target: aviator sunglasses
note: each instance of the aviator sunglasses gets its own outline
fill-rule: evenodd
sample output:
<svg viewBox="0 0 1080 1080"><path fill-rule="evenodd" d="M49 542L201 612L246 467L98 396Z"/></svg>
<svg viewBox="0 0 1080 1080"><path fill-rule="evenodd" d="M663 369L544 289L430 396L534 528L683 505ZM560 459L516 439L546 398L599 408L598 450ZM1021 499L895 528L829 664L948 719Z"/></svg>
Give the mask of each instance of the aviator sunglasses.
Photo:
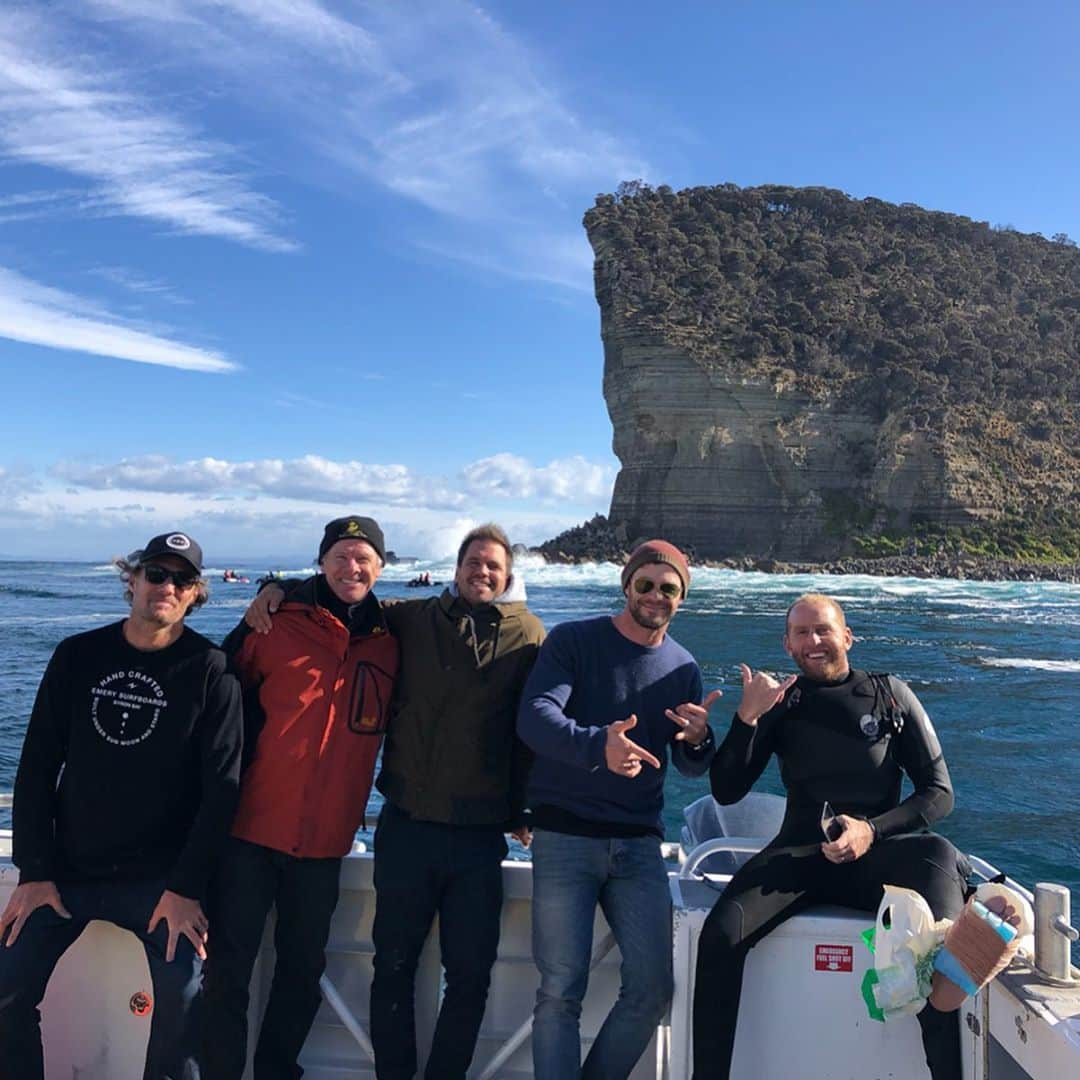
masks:
<svg viewBox="0 0 1080 1080"><path fill-rule="evenodd" d="M681 586L673 582L665 582L658 584L647 578L637 578L633 584L634 591L639 595L644 595L656 588L665 599L672 600L679 598L682 592Z"/></svg>
<svg viewBox="0 0 1080 1080"><path fill-rule="evenodd" d="M171 580L175 588L181 590L193 587L199 580L198 576L186 571L173 571L157 565L148 565L143 569L144 577L148 583L155 586L160 586Z"/></svg>

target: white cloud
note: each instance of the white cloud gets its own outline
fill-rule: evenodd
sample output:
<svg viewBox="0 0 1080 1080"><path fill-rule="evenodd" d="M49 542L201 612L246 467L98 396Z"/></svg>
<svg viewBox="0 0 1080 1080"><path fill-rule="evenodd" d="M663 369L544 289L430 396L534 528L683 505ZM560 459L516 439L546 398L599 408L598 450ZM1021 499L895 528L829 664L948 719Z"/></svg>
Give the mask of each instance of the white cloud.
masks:
<svg viewBox="0 0 1080 1080"><path fill-rule="evenodd" d="M597 503L609 498L613 479L610 467L589 462L578 456L536 467L518 456L502 453L467 465L455 479L421 476L401 464L374 464L356 461L336 462L313 454L292 460L270 459L236 462L209 457L178 462L162 455L143 455L104 465L67 461L54 466L52 474L66 483L93 490L190 494L205 497L223 494L235 498L250 494L313 502L360 503L393 507L420 507L439 510L465 510L485 501L536 500L543 502Z"/></svg>
<svg viewBox="0 0 1080 1080"><path fill-rule="evenodd" d="M29 466L19 465L5 467L0 465L0 495L10 498L29 492L38 490L40 486L40 481Z"/></svg>
<svg viewBox="0 0 1080 1080"><path fill-rule="evenodd" d="M578 232L564 234L552 233L540 238L531 234L503 237L498 244L486 250L478 249L477 244L484 241L468 230L462 230L455 240L436 241L429 238L421 238L414 242L417 247L441 257L470 265L488 273L524 280L541 281L577 291L591 294L593 290L592 274L593 254L585 238Z"/></svg>
<svg viewBox="0 0 1080 1080"><path fill-rule="evenodd" d="M228 239L257 248L276 251L291 250L295 245L277 235L277 209L271 200L252 190L241 175L226 165L237 156L227 144L201 135L189 122L167 114L124 85L111 62L103 74L103 58L62 56L63 44L53 36L57 20L43 21L26 12L0 13L0 145L9 159L62 171L90 182L92 195L86 202L99 213L128 215L153 220L178 231Z"/></svg>
<svg viewBox="0 0 1080 1080"><path fill-rule="evenodd" d="M42 285L4 267L0 267L0 336L22 342L152 364L203 372L220 373L235 370L237 366L219 353L178 342L128 326L93 302L69 293Z"/></svg>
<svg viewBox="0 0 1080 1080"><path fill-rule="evenodd" d="M537 467L520 457L507 453L501 453L470 464L462 471L469 492L498 497L549 500L600 500L610 498L613 479L611 467L590 462L578 455Z"/></svg>
<svg viewBox="0 0 1080 1080"><path fill-rule="evenodd" d="M180 462L158 455L145 455L106 465L89 465L77 462L60 463L52 473L66 482L93 489L198 494L202 495L251 493L310 501L371 501L390 506L424 505L441 509L456 508L464 503L464 494L447 489L442 483L413 475L405 466L370 464L354 461L334 462L313 454L289 461L274 458L243 462L231 462L210 457Z"/></svg>
<svg viewBox="0 0 1080 1080"><path fill-rule="evenodd" d="M439 559L452 555L465 532L480 521L496 520L506 528L513 542L536 544L555 535L595 511L565 506L539 512L476 502L466 511L425 506L378 506L366 501L336 499L317 501L265 497L208 499L206 495L161 493L149 499L133 494L90 489L31 490L0 500L0 553L39 558L102 559L133 549L150 536L167 529L181 528L198 537L210 563L229 557L255 569L265 559L279 566L281 557L298 557L297 569L311 564L324 523L348 510L374 513L384 530L389 547L400 554Z"/></svg>
<svg viewBox="0 0 1080 1080"><path fill-rule="evenodd" d="M104 265L90 268L87 272L94 276L110 282L134 293L149 295L174 304L189 304L188 300L176 292L171 285L158 279L146 276L121 266Z"/></svg>
<svg viewBox="0 0 1080 1080"><path fill-rule="evenodd" d="M85 189L55 189L12 193L0 197L0 224L41 219L46 218L71 217L77 214L79 208L86 196Z"/></svg>
<svg viewBox="0 0 1080 1080"><path fill-rule="evenodd" d="M174 32L186 29L206 39L216 49L231 37L242 40L257 29L278 40L292 51L303 49L346 65L358 63L371 70L390 75L376 42L362 27L339 16L313 0L90 0L90 6L105 15L149 24L172 23Z"/></svg>
<svg viewBox="0 0 1080 1080"><path fill-rule="evenodd" d="M96 8L141 37L145 48L169 47L161 62L176 64L179 57L214 69L216 79L252 107L273 112L281 127L341 173L356 174L431 211L434 216L412 240L428 250L495 272L552 282L582 290L590 288L590 256L578 230L576 210L598 190L610 190L619 180L650 173L639 154L570 105L558 76L490 14L464 0L418 0L410 4L356 3L347 14L311 0L171 0L97 0ZM311 155L298 155L306 167L311 167Z"/></svg>

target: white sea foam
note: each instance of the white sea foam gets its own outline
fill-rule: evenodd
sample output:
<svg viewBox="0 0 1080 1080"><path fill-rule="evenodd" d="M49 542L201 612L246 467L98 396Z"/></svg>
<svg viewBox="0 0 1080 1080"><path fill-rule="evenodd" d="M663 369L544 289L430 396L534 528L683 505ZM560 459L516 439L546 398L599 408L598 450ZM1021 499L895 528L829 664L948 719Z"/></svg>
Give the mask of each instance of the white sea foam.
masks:
<svg viewBox="0 0 1080 1080"><path fill-rule="evenodd" d="M1022 625L1080 625L1080 585L1052 582L990 582L863 575L800 574L780 575L696 566L692 570L691 605L700 614L731 614L741 611L756 615L780 613L802 592L827 592L852 611L917 612L948 622L1011 623ZM549 564L537 555L520 555L515 558L515 570L527 587L611 590L612 600L618 600L621 567L613 563ZM402 584L427 570L432 580L446 584L454 578L455 560L453 556L439 559L422 559L385 567L382 582ZM283 570L287 577L303 577L315 571L312 567ZM238 571L255 581L265 571L237 566ZM212 581L221 571L206 569ZM223 596L220 588L215 591L215 599Z"/></svg>
<svg viewBox="0 0 1080 1080"><path fill-rule="evenodd" d="M64 625L83 626L91 622L109 622L117 620L121 615L120 611L109 613L80 613L50 616L43 616L21 613L10 616L0 616L0 627L14 627L21 630L37 625Z"/></svg>
<svg viewBox="0 0 1080 1080"><path fill-rule="evenodd" d="M515 556L514 571L527 583L552 587L567 586L613 585L618 586L620 567L610 563L591 563L576 565L547 564L540 556ZM455 558L437 560L419 560L413 563L387 566L382 575L382 580L399 582L413 579L421 572L427 571L433 580L448 581L453 577L455 569Z"/></svg>
<svg viewBox="0 0 1080 1080"><path fill-rule="evenodd" d="M979 657L980 664L990 667L1027 669L1058 672L1080 673L1080 660L1049 660L1029 658L999 658Z"/></svg>

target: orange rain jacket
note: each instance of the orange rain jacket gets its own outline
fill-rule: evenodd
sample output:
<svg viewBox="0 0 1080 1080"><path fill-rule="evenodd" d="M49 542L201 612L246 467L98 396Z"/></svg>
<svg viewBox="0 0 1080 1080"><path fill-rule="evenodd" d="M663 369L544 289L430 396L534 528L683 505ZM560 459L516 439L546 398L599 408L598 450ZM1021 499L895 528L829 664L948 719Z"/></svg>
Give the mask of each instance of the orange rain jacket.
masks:
<svg viewBox="0 0 1080 1080"><path fill-rule="evenodd" d="M242 775L239 807L232 829L232 836L298 857L338 857L348 853L363 819L399 662L398 642L388 631L378 602L372 594L363 603L364 632L352 634L336 617L316 602L314 577L292 592L275 616L268 635L246 632L242 623L222 645L232 656L245 691L245 713L264 714L250 763ZM248 735L261 718L248 715Z"/></svg>

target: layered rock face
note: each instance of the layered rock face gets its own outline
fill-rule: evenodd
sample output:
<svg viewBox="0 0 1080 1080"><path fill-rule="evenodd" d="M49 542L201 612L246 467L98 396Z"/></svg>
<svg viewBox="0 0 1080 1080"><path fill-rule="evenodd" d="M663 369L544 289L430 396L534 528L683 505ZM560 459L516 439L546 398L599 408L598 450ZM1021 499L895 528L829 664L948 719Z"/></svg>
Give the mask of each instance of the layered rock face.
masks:
<svg viewBox="0 0 1080 1080"><path fill-rule="evenodd" d="M620 465L608 521L622 544L657 534L692 549L699 558L768 557L785 560L828 560L859 552L881 539L900 554L915 532L944 538L955 525L981 543L1011 542L1033 521L1051 542L1068 532L1071 551L1080 535L1077 495L1080 435L1080 254L1072 243L999 232L962 218L815 189L721 187L680 192L632 185L613 196L600 196L584 222L592 246L604 352L604 393Z"/></svg>
<svg viewBox="0 0 1080 1080"><path fill-rule="evenodd" d="M693 549L699 557L717 558L748 553L791 559L824 559L848 548L846 533L853 521L906 528L914 517L963 522L972 511L950 495L944 453L917 433L898 439L874 418L849 410L841 402L822 403L766 380L739 381L702 367L683 351L618 326L618 320L605 313L602 329L605 355L604 394L614 431L613 448L621 463L608 518L628 543L645 535L663 535Z"/></svg>

